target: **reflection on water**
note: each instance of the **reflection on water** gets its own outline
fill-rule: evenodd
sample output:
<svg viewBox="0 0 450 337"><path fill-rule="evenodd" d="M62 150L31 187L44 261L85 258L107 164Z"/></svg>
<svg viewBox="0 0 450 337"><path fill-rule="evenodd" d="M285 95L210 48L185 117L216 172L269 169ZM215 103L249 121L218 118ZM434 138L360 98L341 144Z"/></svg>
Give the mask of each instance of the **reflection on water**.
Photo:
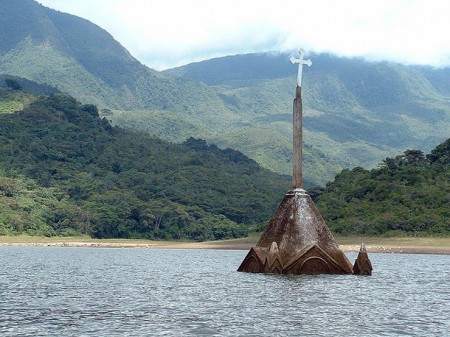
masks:
<svg viewBox="0 0 450 337"><path fill-rule="evenodd" d="M25 247L0 247L0 336L329 336L450 336L450 256L377 254L370 255L374 269L372 277L341 275L295 276L237 273L237 268L247 252L240 251L122 249ZM352 262L357 254L348 254Z"/></svg>

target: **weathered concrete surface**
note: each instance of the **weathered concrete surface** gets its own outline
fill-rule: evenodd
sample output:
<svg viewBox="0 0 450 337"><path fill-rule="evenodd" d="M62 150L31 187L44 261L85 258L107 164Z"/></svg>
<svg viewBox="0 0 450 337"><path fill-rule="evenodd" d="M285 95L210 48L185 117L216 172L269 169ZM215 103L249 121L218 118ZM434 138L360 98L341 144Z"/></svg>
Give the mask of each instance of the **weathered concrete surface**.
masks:
<svg viewBox="0 0 450 337"><path fill-rule="evenodd" d="M303 154L302 153L302 142L303 138L302 127L302 104L301 87L297 86L296 89L296 96L293 103L293 181L292 190L299 189L303 188L302 167Z"/></svg>
<svg viewBox="0 0 450 337"><path fill-rule="evenodd" d="M292 274L353 274L353 269L351 263L339 247L309 195L302 189L288 191L275 214L255 247L251 249L237 271L252 272Z"/></svg>
<svg viewBox="0 0 450 337"><path fill-rule="evenodd" d="M353 267L354 274L360 275L364 275L368 276L372 275L372 265L367 253L366 247L365 246L362 242L361 247L356 260Z"/></svg>

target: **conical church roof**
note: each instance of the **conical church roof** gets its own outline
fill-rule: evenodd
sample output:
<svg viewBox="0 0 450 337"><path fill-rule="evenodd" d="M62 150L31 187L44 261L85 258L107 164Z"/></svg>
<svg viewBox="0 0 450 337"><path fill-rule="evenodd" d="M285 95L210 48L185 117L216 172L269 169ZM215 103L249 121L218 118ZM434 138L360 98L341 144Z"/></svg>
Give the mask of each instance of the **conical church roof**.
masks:
<svg viewBox="0 0 450 337"><path fill-rule="evenodd" d="M244 261L238 270L257 272L257 270L245 270L246 262L249 258L252 262L253 269L259 269L253 266L258 265L262 266L266 265L265 269L258 272L271 272L269 262L275 259L271 254L276 251L276 256L282 266L282 273L306 274L315 273L348 274L353 273L352 265L340 248L311 198L302 188L288 191L260 239ZM261 260L256 264L252 258Z"/></svg>

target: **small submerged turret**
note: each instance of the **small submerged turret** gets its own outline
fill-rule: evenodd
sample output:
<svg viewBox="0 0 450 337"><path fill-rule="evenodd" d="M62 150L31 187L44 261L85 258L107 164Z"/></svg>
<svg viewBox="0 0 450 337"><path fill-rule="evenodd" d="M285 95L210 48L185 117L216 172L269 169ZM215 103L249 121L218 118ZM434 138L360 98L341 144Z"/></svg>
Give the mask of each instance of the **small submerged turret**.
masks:
<svg viewBox="0 0 450 337"><path fill-rule="evenodd" d="M368 276L372 275L372 265L370 260L365 246L362 242L360 249L360 250L354 264L353 269L354 274L360 275L364 275Z"/></svg>

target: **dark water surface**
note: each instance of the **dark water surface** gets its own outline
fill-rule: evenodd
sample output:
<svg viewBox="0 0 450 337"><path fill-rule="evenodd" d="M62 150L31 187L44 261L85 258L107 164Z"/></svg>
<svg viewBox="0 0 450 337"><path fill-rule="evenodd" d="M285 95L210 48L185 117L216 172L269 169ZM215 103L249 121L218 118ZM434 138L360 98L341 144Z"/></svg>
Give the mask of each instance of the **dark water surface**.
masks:
<svg viewBox="0 0 450 337"><path fill-rule="evenodd" d="M426 255L370 254L375 271L372 277L352 276L287 276L238 273L236 269L246 255L247 251L123 249L31 247L0 247L0 336L289 336L450 336L450 256ZM349 254L350 261L354 261L356 254Z"/></svg>

